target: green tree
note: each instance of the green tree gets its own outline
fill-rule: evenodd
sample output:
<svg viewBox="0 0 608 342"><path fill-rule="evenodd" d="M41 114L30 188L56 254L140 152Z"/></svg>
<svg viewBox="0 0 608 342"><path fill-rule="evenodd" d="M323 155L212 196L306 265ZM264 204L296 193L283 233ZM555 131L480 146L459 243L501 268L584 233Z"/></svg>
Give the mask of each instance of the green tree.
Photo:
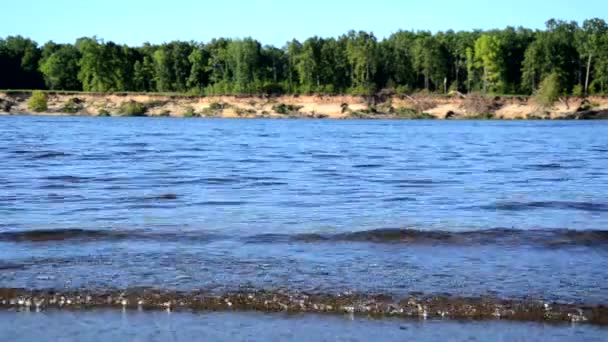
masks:
<svg viewBox="0 0 608 342"><path fill-rule="evenodd" d="M355 89L368 90L373 90L373 86L372 81L377 69L377 58L378 54L376 37L371 33L362 31L356 32L351 30L347 35L347 43L346 48L347 58L351 68L351 84Z"/></svg>
<svg viewBox="0 0 608 342"><path fill-rule="evenodd" d="M260 89L254 88L259 79L259 69L261 53L260 54L261 47L260 43L251 38L247 38L242 40L234 40L229 43L228 48L228 53L230 57L228 66L231 71L232 77L232 91L238 94L255 92Z"/></svg>
<svg viewBox="0 0 608 342"><path fill-rule="evenodd" d="M209 82L208 77L208 57L205 50L204 50L203 46L194 48L192 52L188 58L191 66L190 74L187 83L187 87L192 91L198 93L202 93Z"/></svg>
<svg viewBox="0 0 608 342"><path fill-rule="evenodd" d="M525 54L523 65L523 87L529 91L533 91L536 84L550 74L555 73L560 77L560 83L567 87L566 91L571 90L576 83L580 57L576 45L576 36L579 28L576 22L571 22L557 21L552 19L547 22L547 31L536 32L536 40L530 44Z"/></svg>
<svg viewBox="0 0 608 342"><path fill-rule="evenodd" d="M438 40L429 33L421 33L416 40L413 47L413 55L414 67L418 74L422 75L424 83L423 82L424 89L431 90L431 86L433 86L435 90L438 90L447 83L448 65L447 54L444 47L440 43Z"/></svg>
<svg viewBox="0 0 608 342"><path fill-rule="evenodd" d="M36 42L20 36L10 36L5 39L0 39L0 89L39 89L44 87L44 81L42 75L38 69L39 60L42 56Z"/></svg>
<svg viewBox="0 0 608 342"><path fill-rule="evenodd" d="M44 76L45 82L49 89L60 90L82 90L82 85L77 76L79 71L79 61L81 57L80 52L72 45L59 45L49 42L43 48L43 56L40 62L39 68Z"/></svg>
<svg viewBox="0 0 608 342"><path fill-rule="evenodd" d="M593 18L594 19L585 20L582 29L578 35L580 55L582 58L586 59L585 63L586 67L584 86L584 94L587 95L589 87L592 65L594 59L602 59L603 55L608 47L606 44L606 36L608 33L608 26L603 19Z"/></svg>
<svg viewBox="0 0 608 342"><path fill-rule="evenodd" d="M502 77L503 61L501 54L501 42L497 36L485 34L475 41L475 60L477 67L482 70L483 90L486 94L489 90L493 92L497 90L498 84Z"/></svg>

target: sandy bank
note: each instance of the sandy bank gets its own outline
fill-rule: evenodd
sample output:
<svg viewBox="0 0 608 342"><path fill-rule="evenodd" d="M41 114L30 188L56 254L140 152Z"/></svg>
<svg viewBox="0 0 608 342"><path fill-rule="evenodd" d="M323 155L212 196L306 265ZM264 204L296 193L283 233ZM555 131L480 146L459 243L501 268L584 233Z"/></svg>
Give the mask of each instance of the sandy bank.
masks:
<svg viewBox="0 0 608 342"><path fill-rule="evenodd" d="M174 96L147 94L124 94L48 93L48 110L35 114L50 115L126 116L134 114L125 111L125 105L134 104L146 109L136 115L148 116L244 118L323 118L340 119L357 118L380 119L572 119L608 119L608 97L592 97L587 99L575 98L562 99L549 108L542 108L526 97L486 97L478 95L440 96L379 96L373 97L312 95L306 96L253 97L219 96ZM0 114L31 114L32 110L28 106L29 92L0 92Z"/></svg>

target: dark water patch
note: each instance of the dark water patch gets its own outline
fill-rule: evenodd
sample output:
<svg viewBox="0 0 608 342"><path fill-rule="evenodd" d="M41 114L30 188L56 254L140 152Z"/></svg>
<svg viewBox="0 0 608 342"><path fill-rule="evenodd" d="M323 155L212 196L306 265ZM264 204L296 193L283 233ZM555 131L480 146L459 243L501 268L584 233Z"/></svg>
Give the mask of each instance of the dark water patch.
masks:
<svg viewBox="0 0 608 342"><path fill-rule="evenodd" d="M324 153L314 153L310 155L316 159L335 159L342 158L343 156L343 155Z"/></svg>
<svg viewBox="0 0 608 342"><path fill-rule="evenodd" d="M415 188L430 187L446 185L459 184L459 182L453 181L438 180L426 179L383 179L379 178L377 179L369 179L370 182L384 184L393 185L400 188Z"/></svg>
<svg viewBox="0 0 608 342"><path fill-rule="evenodd" d="M71 183L75 184L78 183L83 183L88 181L92 179L91 178L82 176L66 175L61 175L57 176L49 176L44 178L45 180L58 182Z"/></svg>
<svg viewBox="0 0 608 342"><path fill-rule="evenodd" d="M0 272L3 271L18 270L22 270L26 268L28 266L27 265L15 263L8 263L1 261L0 262Z"/></svg>
<svg viewBox="0 0 608 342"><path fill-rule="evenodd" d="M141 230L119 230L113 229L101 230L79 229L47 229L8 231L0 232L0 241L17 243L24 242L42 243L68 241L112 241L121 240L169 242L202 242L222 240L234 240L252 244L301 243L336 243L355 242L381 244L434 245L470 247L491 245L517 247L528 246L543 248L562 248L577 247L604 248L608 247L608 230L575 230L561 229L523 230L504 228L486 230L454 232L442 231L430 231L410 229L380 229L331 234L315 233L285 234L280 233L258 234L243 237L215 234L199 231L177 232ZM212 205L230 205L223 201Z"/></svg>
<svg viewBox="0 0 608 342"><path fill-rule="evenodd" d="M285 182L271 181L262 181L260 182L255 182L251 185L262 187L266 187L283 186L290 184Z"/></svg>
<svg viewBox="0 0 608 342"><path fill-rule="evenodd" d="M149 145L149 143L143 142L126 142L128 143L120 144L117 146L135 147L143 148L144 147L148 147Z"/></svg>
<svg viewBox="0 0 608 342"><path fill-rule="evenodd" d="M536 178L531 178L526 181L531 182L564 182L573 180L571 178L561 177L550 178L534 177Z"/></svg>
<svg viewBox="0 0 608 342"><path fill-rule="evenodd" d="M242 240L248 243L271 243L304 242L312 243L323 242L339 243L344 242L354 242L420 245L473 246L498 245L518 247L522 246L531 246L543 248L561 248L582 246L608 248L608 230L584 230L580 231L564 229L524 230L505 228L471 231L452 232L446 231L430 231L410 229L393 229L389 228L332 234L313 233L303 234L263 234L250 236Z"/></svg>
<svg viewBox="0 0 608 342"><path fill-rule="evenodd" d="M352 168L363 169L372 169L384 167L383 166L382 164L357 164L352 166L354 167Z"/></svg>
<svg viewBox="0 0 608 342"><path fill-rule="evenodd" d="M544 164L534 164L525 166L526 169L537 170L553 170L565 168L565 167L558 163L546 163Z"/></svg>
<svg viewBox="0 0 608 342"><path fill-rule="evenodd" d="M393 197L389 198L386 198L381 201L385 202L411 202L416 201L416 199L411 197Z"/></svg>
<svg viewBox="0 0 608 342"><path fill-rule="evenodd" d="M119 235L119 232L115 232L103 230L70 229L69 229L42 229L38 230L14 231L0 232L0 241L17 242L42 242L59 241L72 240L76 239L81 240L85 239L90 240L107 239Z"/></svg>
<svg viewBox="0 0 608 342"><path fill-rule="evenodd" d="M512 174L522 172L516 168L512 167L513 168L495 168L489 169L484 172L488 173L507 174Z"/></svg>
<svg viewBox="0 0 608 342"><path fill-rule="evenodd" d="M562 201L539 201L523 202L513 201L511 202L498 202L494 204L481 206L480 209L488 210L511 211L527 211L541 209L572 210L590 212L608 212L608 203L588 202Z"/></svg>
<svg viewBox="0 0 608 342"><path fill-rule="evenodd" d="M236 184L241 182L242 180L237 177L229 177L231 178L223 177L208 177L203 179L203 180L206 184L213 185L221 185Z"/></svg>
<svg viewBox="0 0 608 342"><path fill-rule="evenodd" d="M179 179L170 180L167 184L174 185L184 185L199 184L203 184L207 183L205 178L177 178Z"/></svg>
<svg viewBox="0 0 608 342"><path fill-rule="evenodd" d="M52 202L59 202L64 203L75 202L79 202L85 199L85 197L78 195L65 195L53 193L51 193L46 196L46 199Z"/></svg>
<svg viewBox="0 0 608 342"><path fill-rule="evenodd" d="M127 182L131 179L127 177L111 176L98 176L93 178L93 180L97 182L109 183L116 182Z"/></svg>
<svg viewBox="0 0 608 342"><path fill-rule="evenodd" d="M249 202L243 201L231 201L225 200L227 201L215 200L211 200L207 201L203 201L194 203L194 206L238 206L247 204Z"/></svg>
<svg viewBox="0 0 608 342"><path fill-rule="evenodd" d="M132 204L125 206L125 209L132 210L137 210L156 209L176 209L177 207L176 205L168 203L155 202L151 202L149 201L146 203L140 203Z"/></svg>
<svg viewBox="0 0 608 342"><path fill-rule="evenodd" d="M42 311L51 309L84 310L108 308L136 310L193 311L197 312L216 311L244 311L335 314L340 315L348 314L380 318L393 317L418 319L493 320L532 321L559 323L583 323L599 325L608 325L608 306L593 303L584 305L526 299L505 299L494 297L461 297L442 295L425 295L419 294L396 298L388 294L326 293L306 293L284 290L249 290L227 293L217 293L205 291L182 292L151 289L89 290L71 291L50 289L46 290L30 290L11 288L0 288L0 307L7 309L18 309Z"/></svg>
<svg viewBox="0 0 608 342"><path fill-rule="evenodd" d="M143 199L148 200L168 201L178 200L178 195L173 193L166 193L164 194L148 196Z"/></svg>
<svg viewBox="0 0 608 342"><path fill-rule="evenodd" d="M43 190L61 190L74 189L78 189L78 185L73 184L57 183L53 183L51 184L47 184L39 186L38 189Z"/></svg>
<svg viewBox="0 0 608 342"><path fill-rule="evenodd" d="M262 181L275 181L279 179L275 177L265 176L242 176L239 178L245 181L251 181L255 182Z"/></svg>
<svg viewBox="0 0 608 342"><path fill-rule="evenodd" d="M72 156L72 154L64 152L54 151L45 151L47 152L43 152L33 153L31 154L28 159L31 160L36 160L51 159L65 157Z"/></svg>
<svg viewBox="0 0 608 342"><path fill-rule="evenodd" d="M270 161L269 160L250 158L245 158L235 161L238 163L248 163L259 164L263 164L270 163Z"/></svg>
<svg viewBox="0 0 608 342"><path fill-rule="evenodd" d="M183 232L179 231L173 232L163 232L144 230L116 230L112 229L102 230L68 228L66 229L48 229L28 230L8 231L0 232L0 241L4 242L25 243L41 243L71 241L78 241L82 242L93 241L99 242L106 241L131 241L178 242L206 242L228 238L225 236L203 232Z"/></svg>

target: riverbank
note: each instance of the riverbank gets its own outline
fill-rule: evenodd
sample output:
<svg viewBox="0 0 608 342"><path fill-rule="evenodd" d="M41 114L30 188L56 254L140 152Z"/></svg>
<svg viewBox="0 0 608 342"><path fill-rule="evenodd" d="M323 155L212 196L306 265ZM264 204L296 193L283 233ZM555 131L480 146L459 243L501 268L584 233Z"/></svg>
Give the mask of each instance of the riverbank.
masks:
<svg viewBox="0 0 608 342"><path fill-rule="evenodd" d="M247 118L319 118L342 119L496 119L512 120L533 119L608 119L608 97L572 98L563 98L547 109L534 103L533 99L526 97L487 97L476 94L447 96L375 96L371 97L349 96L326 96L320 95L267 97L253 96L248 97L226 96L189 96L158 94L119 93L115 94L54 92L46 92L46 109L38 112L33 111L28 102L31 97L31 92L19 91L0 92L0 114L8 115L21 114L101 116L151 116L190 117Z"/></svg>

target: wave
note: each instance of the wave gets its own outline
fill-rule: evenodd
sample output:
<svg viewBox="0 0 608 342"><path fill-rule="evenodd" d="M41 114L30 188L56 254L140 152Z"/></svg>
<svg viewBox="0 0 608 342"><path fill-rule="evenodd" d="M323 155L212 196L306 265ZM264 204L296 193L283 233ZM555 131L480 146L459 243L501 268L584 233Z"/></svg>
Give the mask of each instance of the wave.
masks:
<svg viewBox="0 0 608 342"><path fill-rule="evenodd" d="M7 288L0 288L0 308L29 310L64 309L69 310L107 308L142 310L193 311L244 311L343 314L362 315L380 318L385 317L454 319L459 320L465 319L482 320L494 319L548 322L582 322L599 325L608 325L608 306L600 304L587 304L583 305L525 299L506 299L487 297L479 298L457 297L445 295L436 296L412 295L402 298L395 298L387 294L364 294L342 293L334 294L279 291L250 290L228 293L186 292L168 291L152 289L100 290L34 290Z"/></svg>
<svg viewBox="0 0 608 342"><path fill-rule="evenodd" d="M301 243L362 243L387 244L466 246L500 245L505 246L529 246L545 248L589 247L600 248L608 248L608 230L585 230L551 229L527 230L504 228L453 232L437 230L395 229L388 228L330 234L318 233L286 234L275 233L244 236L233 236L192 231L182 232L155 231L149 230L81 229L47 229L8 231L0 232L0 241L17 243L24 242L40 243L47 242L76 241L91 241L142 240L164 242L187 242L201 243L220 240L235 240L250 244Z"/></svg>
<svg viewBox="0 0 608 342"><path fill-rule="evenodd" d="M589 212L608 212L608 203L587 202L585 201L580 202L574 201L532 201L528 202L510 201L505 202L498 202L494 204L481 206L480 209L489 210L512 211L523 211L541 209L575 210Z"/></svg>
<svg viewBox="0 0 608 342"><path fill-rule="evenodd" d="M201 233L185 233L155 232L144 230L85 229L68 228L66 229L43 229L0 232L0 241L7 242L22 243L20 242L31 243L60 242L64 241L93 242L130 240L141 240L173 242L183 241L202 242L207 242L220 237L213 234Z"/></svg>
<svg viewBox="0 0 608 342"><path fill-rule="evenodd" d="M41 150L43 151L27 150L14 150L10 152L17 155L24 155L28 156L28 160L32 160L51 159L56 158L72 156L72 154L64 152L58 151L47 151Z"/></svg>

